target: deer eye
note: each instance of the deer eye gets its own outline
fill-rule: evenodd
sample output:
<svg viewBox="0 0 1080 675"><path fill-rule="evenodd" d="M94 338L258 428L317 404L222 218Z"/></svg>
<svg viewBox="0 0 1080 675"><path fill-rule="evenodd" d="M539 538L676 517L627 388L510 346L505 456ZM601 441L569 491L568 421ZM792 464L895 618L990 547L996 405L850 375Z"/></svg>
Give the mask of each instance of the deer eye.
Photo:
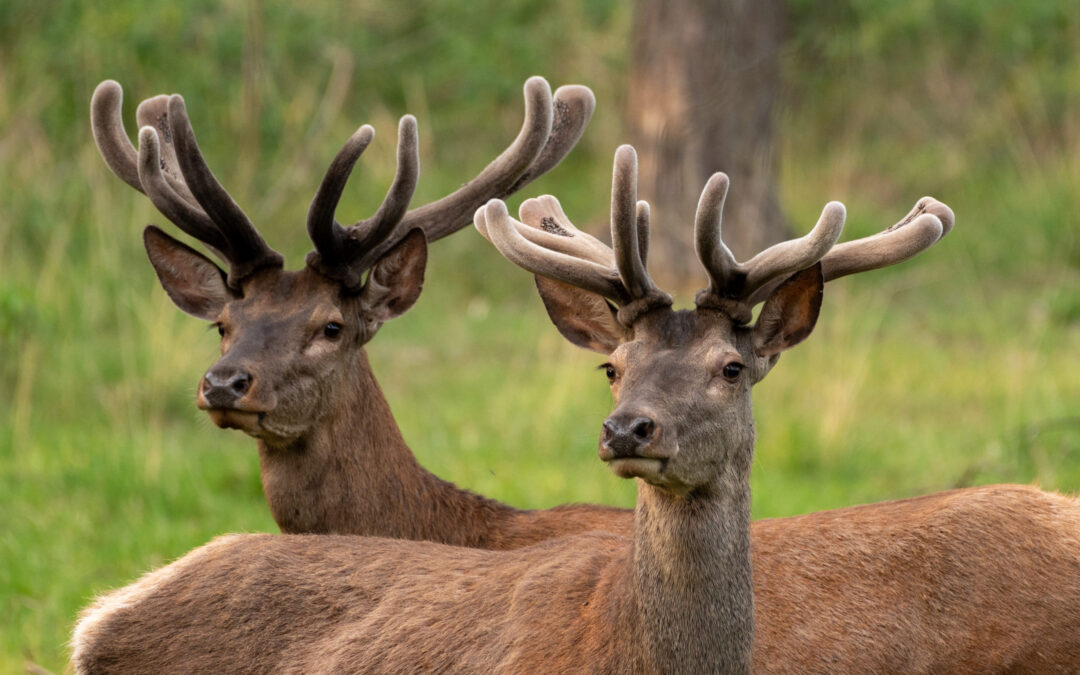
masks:
<svg viewBox="0 0 1080 675"><path fill-rule="evenodd" d="M738 379L739 376L744 368L743 364L736 362L732 362L725 365L722 369L721 373L724 378L732 382Z"/></svg>
<svg viewBox="0 0 1080 675"><path fill-rule="evenodd" d="M324 336L329 339L336 339L340 334L343 327L341 323L333 321L331 321L324 326L323 331Z"/></svg>
<svg viewBox="0 0 1080 675"><path fill-rule="evenodd" d="M606 376L609 382L614 382L617 376L617 372L614 366L610 363L606 363L598 367L604 371Z"/></svg>
<svg viewBox="0 0 1080 675"><path fill-rule="evenodd" d="M226 333L225 325L219 322L215 324L220 337L224 337Z"/></svg>

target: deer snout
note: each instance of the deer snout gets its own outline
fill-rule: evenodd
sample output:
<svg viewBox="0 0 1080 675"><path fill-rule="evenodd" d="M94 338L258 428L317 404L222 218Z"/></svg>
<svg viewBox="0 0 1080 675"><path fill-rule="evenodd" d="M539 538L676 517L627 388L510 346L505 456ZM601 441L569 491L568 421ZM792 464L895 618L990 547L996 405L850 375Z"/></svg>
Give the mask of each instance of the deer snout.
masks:
<svg viewBox="0 0 1080 675"><path fill-rule="evenodd" d="M230 366L215 366L204 375L200 390L200 398L211 408L231 408L250 391L253 381L253 377L246 369Z"/></svg>
<svg viewBox="0 0 1080 675"><path fill-rule="evenodd" d="M651 417L641 414L631 413L629 414L613 414L603 423L599 453L601 459L605 461L624 458L649 457L648 449L658 434L659 427Z"/></svg>

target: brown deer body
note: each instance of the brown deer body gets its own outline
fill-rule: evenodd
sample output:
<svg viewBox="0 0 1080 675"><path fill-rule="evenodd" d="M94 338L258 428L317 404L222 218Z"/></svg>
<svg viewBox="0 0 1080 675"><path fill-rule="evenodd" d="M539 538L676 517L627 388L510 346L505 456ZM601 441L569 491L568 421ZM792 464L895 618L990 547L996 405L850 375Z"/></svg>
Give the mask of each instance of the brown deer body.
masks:
<svg viewBox="0 0 1080 675"><path fill-rule="evenodd" d="M1080 670L1080 500L1026 486L1004 485L956 490L920 497L754 523L753 544L756 615L754 669L761 672L844 673L1070 673Z"/></svg>
<svg viewBox="0 0 1080 675"><path fill-rule="evenodd" d="M220 538L125 589L100 599L87 613L74 642L78 672L400 672L412 670L467 672L529 672L558 672L558 667L596 672L631 672L632 651L598 627L598 617L612 616L616 633L630 637L639 630L626 608L600 599L617 577L604 573L624 560L630 544L625 538L597 533L506 552L445 548L440 545L345 536L232 536ZM1076 530L1080 512L1076 500L1021 486L994 486L753 523L754 673L813 673L1074 672L1080 661L1076 632L1080 577L1080 542L1061 533ZM388 583L415 573L417 583ZM452 653L441 641L459 644ZM492 653L498 640L506 649ZM435 620L426 611L440 608Z"/></svg>
<svg viewBox="0 0 1080 675"><path fill-rule="evenodd" d="M843 212L830 205L814 233L797 245L779 248L747 268L715 252L720 233L708 234L709 216L723 201L712 181L703 198L699 251L713 281L692 312L675 312L644 272L648 212L628 197L629 160L624 149L617 164L613 219L616 253L577 248L585 237L566 221L555 221L567 241L546 241L559 256L536 257L512 238L546 238L510 221L500 203L489 204L476 223L510 259L546 277L540 289L555 324L572 341L611 353L608 369L617 406L604 425L599 454L619 476L640 479L632 536L597 533L552 540L514 551L480 551L427 543L351 537L235 536L218 540L104 598L84 612L73 641L79 672L166 672L176 670L405 671L422 669L463 671L746 672L840 672L1074 671L1080 665L1075 608L1080 597L1080 508L1074 500L1021 487L976 488L915 499L756 523L750 537L748 476L754 447L749 388L772 368L779 352L806 337L816 318L823 281L855 269L835 257L810 267L836 239ZM766 290L769 298L755 326L744 326L749 302ZM933 216L916 219L907 229L938 228ZM782 286L776 279L803 268Z"/></svg>

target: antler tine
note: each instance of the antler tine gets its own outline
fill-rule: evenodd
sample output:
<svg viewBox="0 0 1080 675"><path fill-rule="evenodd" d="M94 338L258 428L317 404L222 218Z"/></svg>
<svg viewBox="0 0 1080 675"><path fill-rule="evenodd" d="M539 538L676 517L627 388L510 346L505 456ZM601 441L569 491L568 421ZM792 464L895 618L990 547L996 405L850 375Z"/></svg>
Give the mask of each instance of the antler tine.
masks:
<svg viewBox="0 0 1080 675"><path fill-rule="evenodd" d="M320 185L309 207L307 218L307 230L316 250L309 257L309 263L321 268L329 265L338 266L344 257L345 239L345 231L335 219L336 208L353 168L374 137L374 129L368 125L362 125L346 142L338 152L328 168Z"/></svg>
<svg viewBox="0 0 1080 675"><path fill-rule="evenodd" d="M138 157L139 178L144 191L161 213L185 232L201 241L228 265L229 244L192 194L181 176L168 115L168 103L170 96L158 95L142 101L136 109L136 120L140 127Z"/></svg>
<svg viewBox="0 0 1080 675"><path fill-rule="evenodd" d="M588 259L580 258L562 251L549 249L526 238L522 233L529 228L511 218L504 202L498 199L491 199L485 206L478 209L474 217L475 228L496 247L504 257L519 266L537 275L564 282L610 299L621 305L627 304L633 299L623 285L617 270Z"/></svg>
<svg viewBox="0 0 1080 675"><path fill-rule="evenodd" d="M96 88L91 101L91 116L93 133L97 145L108 166L122 179L140 192L147 193L139 174L140 153L131 143L124 130L122 116L122 87L114 80L105 80ZM199 207L180 176L174 173L177 163L171 141L171 131L168 126L167 113L168 95L159 95L142 101L137 108L136 118L139 129L146 126L154 127L163 138L159 148L160 159L168 186L177 195L170 195L168 189L158 196L163 199L181 197L192 206Z"/></svg>
<svg viewBox="0 0 1080 675"><path fill-rule="evenodd" d="M552 107L553 117L550 134L539 156L517 180L498 197L502 198L518 191L526 185L558 165L579 141L595 110L595 97L589 88L581 85L563 85L555 91Z"/></svg>
<svg viewBox="0 0 1080 675"><path fill-rule="evenodd" d="M718 298L733 293L737 294L742 288L736 288L735 278L744 272L722 239L722 213L730 183L728 176L720 171L711 176L701 195L695 215L694 236L698 257L705 269L710 280L706 293Z"/></svg>
<svg viewBox="0 0 1080 675"><path fill-rule="evenodd" d="M580 258L590 260L606 267L615 269L615 261L612 249L591 235L576 228L566 215L557 199L551 195L544 195L540 197L525 200L519 208L519 218L527 227L513 221L522 236L543 247Z"/></svg>
<svg viewBox="0 0 1080 675"><path fill-rule="evenodd" d="M919 200L906 217L890 228L894 230L898 228L903 227L905 223L910 222L917 217L921 213L929 213L938 217L942 224L942 232L939 240L949 234L953 228L955 223L955 217L954 213L950 207L930 196L925 196Z"/></svg>
<svg viewBox="0 0 1080 675"><path fill-rule="evenodd" d="M636 218L635 219L638 243L639 254L643 267L647 269L649 247L650 229L650 207L647 201L643 200L637 201Z"/></svg>
<svg viewBox="0 0 1080 675"><path fill-rule="evenodd" d="M169 196L175 198L182 198L194 207L201 208L185 183L179 167L168 116L169 95L158 95L142 101L136 109L136 119L139 129L146 127L153 127L158 133L161 168L166 182L175 194Z"/></svg>
<svg viewBox="0 0 1080 675"><path fill-rule="evenodd" d="M140 129L138 159L138 175L147 195L162 214L185 232L206 244L223 261L228 262L229 243L217 227L203 211L178 196L167 183L162 168L158 132L152 127L146 126Z"/></svg>
<svg viewBox="0 0 1080 675"><path fill-rule="evenodd" d="M177 158L185 182L203 209L220 231L229 244L227 248L230 265L229 284L236 287L243 278L260 268L284 266L282 256L270 248L259 234L252 223L215 178L201 155L186 110L183 98L179 95L171 95L168 104L168 117L175 145Z"/></svg>
<svg viewBox="0 0 1080 675"><path fill-rule="evenodd" d="M824 277L827 281L851 274L880 268L902 262L929 248L947 234L954 221L953 211L947 206L930 197L923 197L909 214L894 225L879 233L854 241L837 244L822 261Z"/></svg>
<svg viewBox="0 0 1080 675"><path fill-rule="evenodd" d="M91 126L96 143L108 166L124 181L149 197L159 211L185 232L200 240L230 266L229 284L236 287L241 279L260 267L271 265L282 266L281 256L269 249L248 220L213 177L199 153L180 96L157 96L144 100L137 108L136 117L140 127L138 151L131 143L124 131L122 116L122 87L114 80L105 80L96 88L91 100ZM188 181L202 183L201 199L189 188ZM177 150L174 140L188 144Z"/></svg>
<svg viewBox="0 0 1080 675"><path fill-rule="evenodd" d="M397 152L397 167L394 179L383 201L375 213L370 218L358 222L349 229L350 239L354 240L358 250L365 254L354 264L359 268L365 268L376 260L373 249L388 238L405 216L418 182L419 172L419 154L416 118L411 115L405 115L400 119ZM403 235L408 233L413 227L403 227L400 231Z"/></svg>
<svg viewBox="0 0 1080 675"><path fill-rule="evenodd" d="M416 227L423 229L430 242L448 235L467 225L476 209L494 195L505 196L542 153L552 128L552 97L550 87L544 78L535 75L527 80L524 87L526 111L525 120L521 130L513 143L472 180L453 193L436 201L408 212L403 219L399 230L402 234ZM551 158L555 157L563 146L556 144L553 148Z"/></svg>
<svg viewBox="0 0 1080 675"><path fill-rule="evenodd" d="M340 280L347 288L356 289L362 285L363 273L384 250L378 247L385 242L396 229L406 211L418 182L419 166L417 127L415 117L406 114L399 122L396 171L394 179L384 199L374 215L347 228L341 227L334 218L336 207L349 176L357 160L374 136L374 130L368 125L362 126L338 153L328 170L310 207L308 217L308 232L316 248L308 257L308 263L328 276Z"/></svg>
<svg viewBox="0 0 1080 675"><path fill-rule="evenodd" d="M742 265L746 269L747 278L740 297L746 298L750 296L758 289L774 279L784 277L813 265L828 253L842 232L846 211L840 202L832 201L825 206L817 223L810 233L800 238L776 244L761 252Z"/></svg>
<svg viewBox="0 0 1080 675"><path fill-rule="evenodd" d="M924 197L918 201L913 209L897 223L876 234L856 240L835 245L821 260L824 280L829 281L851 274L885 267L902 262L929 248L951 231L955 219L952 210L946 205L931 197ZM764 300L782 279L777 279L758 288L749 300L751 304Z"/></svg>
<svg viewBox="0 0 1080 675"><path fill-rule="evenodd" d="M122 115L122 87L115 80L105 80L96 87L91 99L91 125L93 136L100 153L108 166L116 175L138 191L144 192L138 173L138 154L124 130Z"/></svg>
<svg viewBox="0 0 1080 675"><path fill-rule="evenodd" d="M122 121L122 87L114 80L105 80L96 88L91 100L91 118L93 134L97 145L108 166L123 180L136 189L145 193L138 171L138 152L127 137ZM177 164L171 141L171 132L168 127L167 114L168 95L159 95L142 101L136 109L137 127L152 126L163 136L160 152L169 186L190 203L197 205L181 176L172 173Z"/></svg>
<svg viewBox="0 0 1080 675"><path fill-rule="evenodd" d="M629 145L622 145L616 150L613 171L611 206L611 231L617 267L625 287L633 298L643 298L659 290L649 277L642 260L637 219L637 157L634 148Z"/></svg>

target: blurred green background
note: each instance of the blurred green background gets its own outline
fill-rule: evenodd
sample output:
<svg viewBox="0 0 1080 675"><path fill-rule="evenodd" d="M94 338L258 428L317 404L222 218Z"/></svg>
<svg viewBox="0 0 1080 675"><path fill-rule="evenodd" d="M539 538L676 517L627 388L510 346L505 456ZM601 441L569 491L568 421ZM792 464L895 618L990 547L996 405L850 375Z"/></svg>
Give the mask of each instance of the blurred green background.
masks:
<svg viewBox="0 0 1080 675"><path fill-rule="evenodd" d="M611 152L624 138L619 117L627 89L629 5L612 0L295 3L243 0L172 3L5 0L0 5L0 672L64 671L72 620L94 594L122 584L225 531L276 531L262 498L254 441L214 427L194 406L194 386L217 352L217 334L168 303L143 255L139 232L148 221L167 225L150 203L109 173L89 138L88 101L97 82L114 77L126 88L125 115L132 129L135 102L158 92L183 92L208 163L293 268L309 248L302 220L323 168L357 125L371 122L380 134L361 161L338 213L343 220L368 216L391 182L395 120L406 111L419 117L423 171L415 204L437 198L473 175L513 138L521 122L521 84L531 74L594 88L599 108L585 139L564 165L523 194L555 193L578 224L602 224L607 214ZM918 197L931 193L956 209L957 229L938 246L904 266L830 283L819 328L756 389L757 457L753 479L755 517L775 517L997 481L1030 482L1073 493L1080 484L1080 6L1057 2L844 0L832 3L791 0L779 129L782 204L795 227L805 232L829 198L848 204L847 238L873 233L904 215ZM611 405L597 355L573 349L551 328L527 276L504 261L470 229L434 245L425 293L410 314L386 326L370 346L371 360L410 444L426 467L459 484L525 508L583 500L631 506L635 487L611 476L595 458L596 429Z"/></svg>

